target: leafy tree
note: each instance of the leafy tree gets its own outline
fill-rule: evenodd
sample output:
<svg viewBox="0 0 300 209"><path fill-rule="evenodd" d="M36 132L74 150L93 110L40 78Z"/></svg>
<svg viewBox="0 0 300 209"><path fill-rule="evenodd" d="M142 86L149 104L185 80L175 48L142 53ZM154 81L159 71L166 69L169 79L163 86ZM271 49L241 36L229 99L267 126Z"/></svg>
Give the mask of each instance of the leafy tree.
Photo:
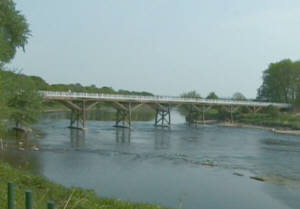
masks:
<svg viewBox="0 0 300 209"><path fill-rule="evenodd" d="M39 90L48 90L49 88L49 87L48 83L41 78L42 77L34 76L30 76L31 79L34 83L35 87Z"/></svg>
<svg viewBox="0 0 300 209"><path fill-rule="evenodd" d="M279 102L294 103L297 98L295 98L299 95L300 85L300 63L298 62L293 63L290 59L286 59L276 63L271 63L267 69L263 73L263 82L258 90L258 94L257 99L260 100L274 102Z"/></svg>
<svg viewBox="0 0 300 209"><path fill-rule="evenodd" d="M218 96L214 93L216 92L210 92L206 98L207 99L218 99Z"/></svg>
<svg viewBox="0 0 300 209"><path fill-rule="evenodd" d="M233 100L239 101L243 101L247 100L245 96L241 93L239 92L238 92L234 93L234 95L232 97Z"/></svg>
<svg viewBox="0 0 300 209"><path fill-rule="evenodd" d="M103 87L99 89L101 93L108 94L115 94L115 90L111 87Z"/></svg>
<svg viewBox="0 0 300 209"><path fill-rule="evenodd" d="M192 106L193 105L184 104L186 105L181 105L178 110L181 114L186 116L186 121L188 122L192 122L200 117L200 113L199 112L194 110ZM189 91L191 92L184 93L180 95L180 97L185 98L201 98L200 94L195 91Z"/></svg>
<svg viewBox="0 0 300 209"><path fill-rule="evenodd" d="M181 94L180 97L185 98L201 98L200 94L198 93L194 90L195 91L191 91L186 93Z"/></svg>
<svg viewBox="0 0 300 209"><path fill-rule="evenodd" d="M11 85L8 90L9 94L7 97L7 106L10 112L9 115L9 119L15 121L17 127L21 127L24 124L28 124L38 121L42 106L42 99L37 91L33 81L32 81L30 77L26 77L16 74L11 81L10 80Z"/></svg>
<svg viewBox="0 0 300 209"><path fill-rule="evenodd" d="M9 62L14 56L16 52L16 49L20 47L24 50L24 48L27 42L28 37L30 36L30 32L25 18L15 7L15 3L11 0L1 0L0 3L0 65Z"/></svg>

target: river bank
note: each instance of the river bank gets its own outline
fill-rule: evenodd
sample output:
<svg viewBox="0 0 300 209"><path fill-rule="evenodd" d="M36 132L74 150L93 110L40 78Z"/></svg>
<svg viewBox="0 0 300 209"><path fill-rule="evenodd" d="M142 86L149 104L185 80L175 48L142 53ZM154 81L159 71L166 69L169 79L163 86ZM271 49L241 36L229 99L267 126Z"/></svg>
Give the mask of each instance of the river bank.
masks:
<svg viewBox="0 0 300 209"><path fill-rule="evenodd" d="M241 128L242 128L261 129L266 130L279 134L300 135L300 130L295 130L285 127L279 127L277 126L271 127L260 125L255 125L239 122L227 122L215 120L206 120L204 121L198 121L195 123L193 124L206 125L216 125L222 127Z"/></svg>
<svg viewBox="0 0 300 209"><path fill-rule="evenodd" d="M233 123L229 122L221 122L216 124L219 126L228 127L244 128L248 128L259 129L267 130L271 131L275 133L282 134L300 135L300 130L294 130L288 129L284 127L279 128L277 127L268 127L264 126L254 125L243 123L237 122Z"/></svg>
<svg viewBox="0 0 300 209"><path fill-rule="evenodd" d="M61 185L52 182L42 177L33 175L28 172L14 168L8 164L0 161L0 197L6 197L7 193L7 182L14 182L15 188L16 208L22 208L24 204L24 191L28 189L32 191L34 201L33 208L45 208L48 201L54 201L57 209L61 208L94 209L104 209L108 208L121 209L132 209L136 208L143 209L163 209L163 207L155 205L122 201L118 199L99 198L93 190L85 190L78 188L67 188ZM0 201L0 208L6 208L7 206L6 200Z"/></svg>

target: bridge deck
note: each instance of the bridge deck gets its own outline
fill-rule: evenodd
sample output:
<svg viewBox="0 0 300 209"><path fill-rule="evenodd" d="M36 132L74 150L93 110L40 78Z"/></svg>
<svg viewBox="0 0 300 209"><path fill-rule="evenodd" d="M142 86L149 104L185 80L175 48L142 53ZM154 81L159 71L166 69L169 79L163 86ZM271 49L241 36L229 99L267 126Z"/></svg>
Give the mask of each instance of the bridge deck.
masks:
<svg viewBox="0 0 300 209"><path fill-rule="evenodd" d="M241 106L262 107L266 107L271 105L282 109L286 108L290 108L291 106L290 104L282 103L257 102L253 101L241 101L218 99L217 100L211 99L184 98L179 97L163 96L145 96L129 95L107 94L88 93L70 92L45 91L44 91L40 91L41 95L46 99L51 100L78 100L101 101L125 102L140 103L149 103L172 104L185 104L208 105L214 105L237 106Z"/></svg>

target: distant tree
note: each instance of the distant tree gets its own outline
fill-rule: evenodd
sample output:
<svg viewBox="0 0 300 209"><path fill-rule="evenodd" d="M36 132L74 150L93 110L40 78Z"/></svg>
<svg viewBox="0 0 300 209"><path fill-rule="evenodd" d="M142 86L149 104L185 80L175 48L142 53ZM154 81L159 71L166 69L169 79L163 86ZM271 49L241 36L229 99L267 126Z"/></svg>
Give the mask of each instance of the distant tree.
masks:
<svg viewBox="0 0 300 209"><path fill-rule="evenodd" d="M25 18L15 7L15 3L11 0L1 0L0 3L0 65L9 62L14 56L16 52L16 49L20 47L24 50L24 48L30 35L30 31L28 25Z"/></svg>
<svg viewBox="0 0 300 209"><path fill-rule="evenodd" d="M108 87L104 86L105 87L100 88L100 92L104 94L115 94L116 93L114 89L112 87Z"/></svg>
<svg viewBox="0 0 300 209"><path fill-rule="evenodd" d="M293 63L290 59L286 59L276 63L271 63L267 69L263 73L263 82L258 91L257 99L262 101L279 102L293 103L297 100L297 96L299 96L300 84L300 61Z"/></svg>
<svg viewBox="0 0 300 209"><path fill-rule="evenodd" d="M141 92L139 92L138 95L147 96L153 96L153 94L149 92L143 91ZM135 93L134 92L134 94L135 94Z"/></svg>
<svg viewBox="0 0 300 209"><path fill-rule="evenodd" d="M206 98L207 99L218 99L218 96L214 93L216 92L210 92Z"/></svg>
<svg viewBox="0 0 300 209"><path fill-rule="evenodd" d="M236 92L232 97L233 100L239 101L243 101L247 100L245 96L241 93L240 92Z"/></svg>
<svg viewBox="0 0 300 209"><path fill-rule="evenodd" d="M189 91L191 92L184 93L180 95L180 97L185 98L201 98L200 94L195 91Z"/></svg>
<svg viewBox="0 0 300 209"><path fill-rule="evenodd" d="M120 89L120 91L119 89L117 93L120 94L126 95L130 95L130 91L126 90L124 90Z"/></svg>
<svg viewBox="0 0 300 209"><path fill-rule="evenodd" d="M178 109L181 114L185 116L186 116L186 120L187 122L191 122L198 119L200 117L200 113L198 111L194 111L192 105L186 104L182 105L180 105ZM195 91L189 91L191 92L184 93L180 95L180 97L185 98L201 98L200 94Z"/></svg>
<svg viewBox="0 0 300 209"><path fill-rule="evenodd" d="M98 93L98 89L96 85L92 84L92 85L84 87L84 92L94 93Z"/></svg>

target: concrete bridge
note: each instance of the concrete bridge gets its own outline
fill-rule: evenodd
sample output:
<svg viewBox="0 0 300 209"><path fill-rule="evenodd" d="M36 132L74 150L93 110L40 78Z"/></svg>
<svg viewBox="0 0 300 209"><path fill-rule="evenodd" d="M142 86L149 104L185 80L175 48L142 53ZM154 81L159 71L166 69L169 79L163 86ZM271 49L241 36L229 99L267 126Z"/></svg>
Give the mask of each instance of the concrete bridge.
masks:
<svg viewBox="0 0 300 209"><path fill-rule="evenodd" d="M231 116L231 121L233 118L233 113L241 107L245 107L255 113L259 111L263 108L271 105L280 109L287 109L291 107L291 104L247 101L224 100L220 99L215 100L210 99L187 98L164 96L146 96L128 95L106 94L89 93L67 92L43 91L39 91L46 101L59 101L71 110L70 127L71 128L85 129L86 111L91 109L98 103L109 103L117 110L115 126L118 127L131 128L132 124L131 116L132 112L143 105L147 105L155 111L155 126L166 127L170 127L171 123L171 119L170 108L182 105L188 105L191 110L190 115L194 112L201 112L203 121L205 116L206 111L215 106L221 106L229 112Z"/></svg>

